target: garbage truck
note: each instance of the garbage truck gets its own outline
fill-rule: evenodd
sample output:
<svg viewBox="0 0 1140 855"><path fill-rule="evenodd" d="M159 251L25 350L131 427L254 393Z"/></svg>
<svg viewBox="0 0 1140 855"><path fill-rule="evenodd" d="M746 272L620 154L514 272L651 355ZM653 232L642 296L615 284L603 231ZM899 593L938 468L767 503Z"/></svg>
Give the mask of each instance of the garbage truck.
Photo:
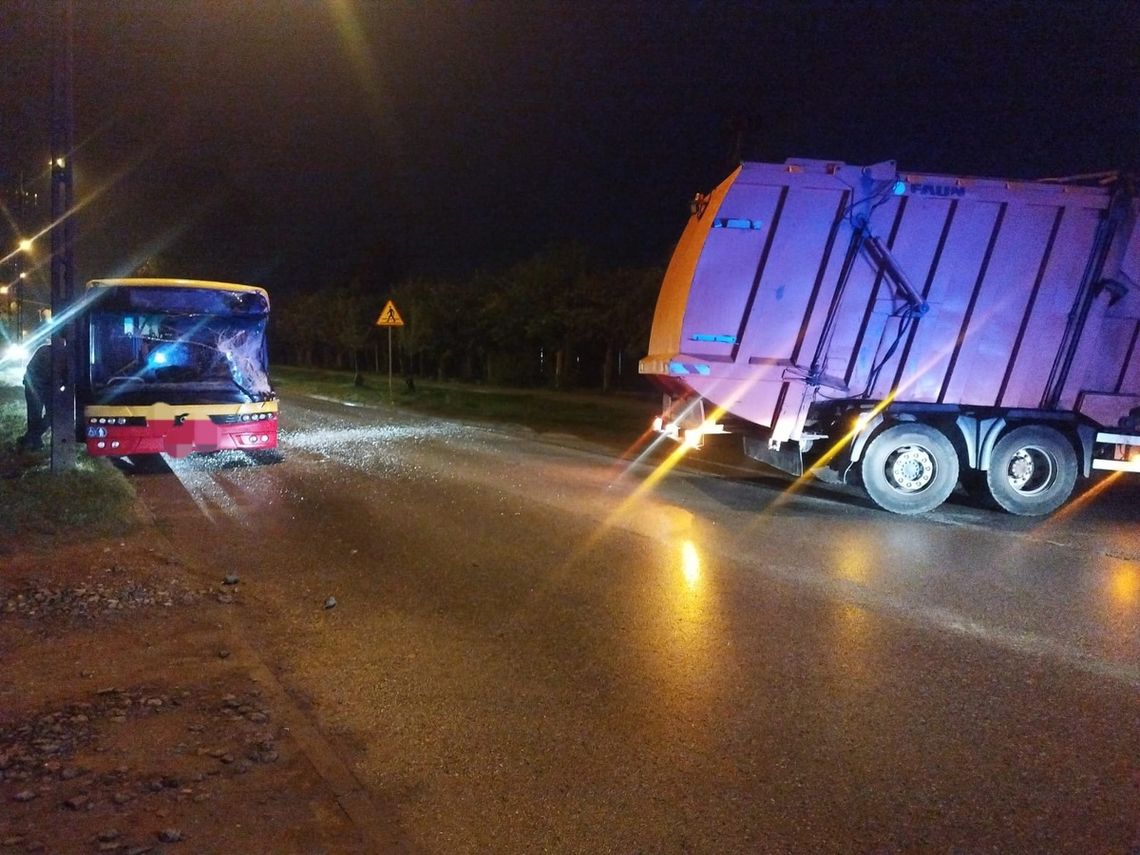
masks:
<svg viewBox="0 0 1140 855"><path fill-rule="evenodd" d="M715 189L692 199L690 217L667 268L640 372L657 378L664 390L662 411L653 426L662 435L698 449L709 434L740 434L745 455L791 474L859 486L878 507L900 514L926 513L942 504L958 486L989 505L1021 516L1048 515L1068 501L1079 481L1106 471L1140 472L1140 206L1132 179L1113 173L1031 181L906 172L890 161L865 166L815 159L790 159L783 163L744 163Z"/></svg>

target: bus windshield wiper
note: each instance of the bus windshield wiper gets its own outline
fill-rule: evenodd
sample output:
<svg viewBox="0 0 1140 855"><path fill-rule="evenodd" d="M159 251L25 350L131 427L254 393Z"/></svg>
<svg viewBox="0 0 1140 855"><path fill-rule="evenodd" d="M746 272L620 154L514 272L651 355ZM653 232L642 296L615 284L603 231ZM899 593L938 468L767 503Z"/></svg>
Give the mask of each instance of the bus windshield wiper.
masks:
<svg viewBox="0 0 1140 855"><path fill-rule="evenodd" d="M242 384L235 378L231 375L228 377L231 383L248 397L250 398L251 402L261 400L259 396Z"/></svg>

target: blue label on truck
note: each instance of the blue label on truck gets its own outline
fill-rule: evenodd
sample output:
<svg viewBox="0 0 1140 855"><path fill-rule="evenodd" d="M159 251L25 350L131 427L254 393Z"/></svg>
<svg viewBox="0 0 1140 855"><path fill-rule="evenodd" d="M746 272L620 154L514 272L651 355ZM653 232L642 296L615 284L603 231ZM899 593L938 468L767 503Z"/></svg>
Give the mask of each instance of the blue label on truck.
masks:
<svg viewBox="0 0 1140 855"><path fill-rule="evenodd" d="M731 344L736 344L736 335L714 334L704 334L698 333L691 336L691 340L699 342L709 342Z"/></svg>
<svg viewBox="0 0 1140 855"><path fill-rule="evenodd" d="M966 191L964 187L945 185L913 183L909 185L910 194L924 196L931 196L953 198L960 198L966 196Z"/></svg>
<svg viewBox="0 0 1140 855"><path fill-rule="evenodd" d="M758 230L762 228L762 221L743 218L716 218L713 223L713 228L721 228L751 230Z"/></svg>

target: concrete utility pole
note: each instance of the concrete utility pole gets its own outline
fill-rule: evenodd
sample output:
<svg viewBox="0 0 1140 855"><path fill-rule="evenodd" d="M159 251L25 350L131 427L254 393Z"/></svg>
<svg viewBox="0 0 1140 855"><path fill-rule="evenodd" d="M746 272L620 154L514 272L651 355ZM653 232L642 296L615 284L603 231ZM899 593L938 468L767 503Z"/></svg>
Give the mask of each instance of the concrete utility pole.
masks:
<svg viewBox="0 0 1140 855"><path fill-rule="evenodd" d="M68 311L74 296L74 224L73 220L74 200L71 159L73 147L73 40L71 0L59 0L53 71L51 154L51 275L52 347L51 470L54 475L74 469L76 456L76 409L75 386L77 358L80 343L76 335L76 323Z"/></svg>

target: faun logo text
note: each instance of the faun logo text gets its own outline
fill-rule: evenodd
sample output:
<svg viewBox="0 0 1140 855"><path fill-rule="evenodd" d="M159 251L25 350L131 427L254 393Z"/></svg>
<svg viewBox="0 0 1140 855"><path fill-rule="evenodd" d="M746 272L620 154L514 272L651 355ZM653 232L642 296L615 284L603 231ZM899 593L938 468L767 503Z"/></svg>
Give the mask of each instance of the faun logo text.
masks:
<svg viewBox="0 0 1140 855"><path fill-rule="evenodd" d="M965 196L966 192L964 187L945 185L914 183L910 183L908 190L912 195L945 197L950 198L960 198Z"/></svg>

